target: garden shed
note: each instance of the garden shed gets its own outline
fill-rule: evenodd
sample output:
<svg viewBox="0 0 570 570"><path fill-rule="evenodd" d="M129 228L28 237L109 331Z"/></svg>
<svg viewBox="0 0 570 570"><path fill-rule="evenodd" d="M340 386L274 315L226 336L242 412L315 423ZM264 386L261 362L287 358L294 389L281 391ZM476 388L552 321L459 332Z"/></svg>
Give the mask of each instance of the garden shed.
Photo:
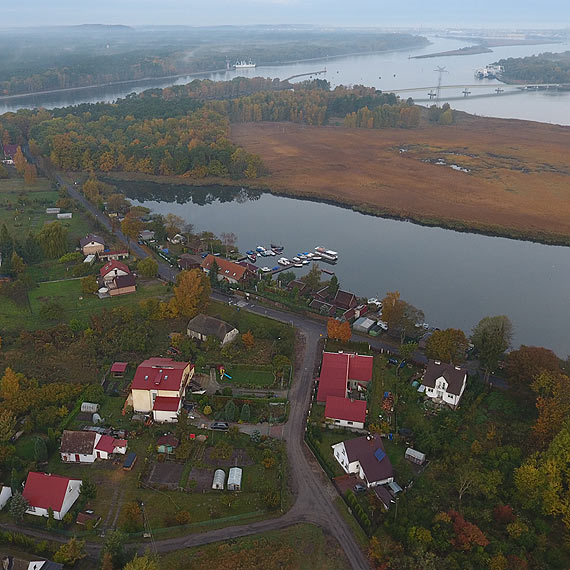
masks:
<svg viewBox="0 0 570 570"><path fill-rule="evenodd" d="M426 457L425 454L411 448L407 448L405 455L405 459L406 459L418 465L422 465L425 461Z"/></svg>
<svg viewBox="0 0 570 570"><path fill-rule="evenodd" d="M225 474L224 470L220 469L217 469L214 474L214 477L212 485L212 489L221 490L225 489L224 488L225 478Z"/></svg>
<svg viewBox="0 0 570 570"><path fill-rule="evenodd" d="M366 317L361 317L355 321L353 325L353 330L358 332L367 333L376 322Z"/></svg>
<svg viewBox="0 0 570 570"><path fill-rule="evenodd" d="M234 467L230 469L229 474L228 480L227 489L231 491L241 491L242 469L238 467Z"/></svg>

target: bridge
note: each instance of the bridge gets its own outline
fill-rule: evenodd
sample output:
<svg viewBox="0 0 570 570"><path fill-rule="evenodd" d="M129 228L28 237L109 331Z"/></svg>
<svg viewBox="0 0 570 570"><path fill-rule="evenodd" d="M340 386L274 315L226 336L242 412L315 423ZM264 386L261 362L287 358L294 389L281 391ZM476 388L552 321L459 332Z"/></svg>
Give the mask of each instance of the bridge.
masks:
<svg viewBox="0 0 570 570"><path fill-rule="evenodd" d="M505 84L501 83L487 84L467 84L445 85L441 85L440 90L457 89L495 89L500 88L505 92L518 90L523 91L554 90L570 90L570 84ZM438 90L438 85L433 86L419 87L400 89L387 89L382 91L389 93L410 93L422 91Z"/></svg>

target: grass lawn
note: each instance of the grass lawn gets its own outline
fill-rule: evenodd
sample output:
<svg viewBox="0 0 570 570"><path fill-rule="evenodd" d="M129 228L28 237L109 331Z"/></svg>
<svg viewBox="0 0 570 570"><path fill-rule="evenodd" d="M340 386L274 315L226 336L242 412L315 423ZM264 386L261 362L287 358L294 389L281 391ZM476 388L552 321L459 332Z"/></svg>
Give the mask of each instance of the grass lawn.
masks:
<svg viewBox="0 0 570 570"><path fill-rule="evenodd" d="M333 469L335 477L345 474L343 469L334 457L332 445L355 438L360 436L360 434L347 432L345 434L344 430L330 429L326 428L320 430L320 440L315 442L323 458L325 458Z"/></svg>
<svg viewBox="0 0 570 570"><path fill-rule="evenodd" d="M166 570L177 570L181 568L191 568L195 570L211 570L235 568L262 568L266 570L344 570L350 567L338 543L316 526L308 524L300 524L289 528L241 538L235 540L177 551L162 557L160 567Z"/></svg>
<svg viewBox="0 0 570 570"><path fill-rule="evenodd" d="M96 295L83 296L81 289L81 280L69 280L53 283L41 283L34 289L29 292L30 307L17 305L9 299L2 299L0 306L0 327L8 329L39 329L53 326L56 322L43 320L39 314L43 303L54 300L60 303L63 309L60 316L59 322L68 322L72 319L77 319L84 324L88 323L90 315L105 308L134 305L145 299L166 296L166 287L162 284L152 282L147 285L138 287L136 293L105 299L99 299Z"/></svg>
<svg viewBox="0 0 570 570"><path fill-rule="evenodd" d="M20 458L25 461L33 461L35 457L35 441L38 435L24 435L17 440L16 445L16 455Z"/></svg>
<svg viewBox="0 0 570 570"><path fill-rule="evenodd" d="M226 369L226 373L231 376L231 380L225 378L223 379L234 386L257 387L268 387L273 385L275 381L274 373L270 370L260 370L238 367L232 367L231 365Z"/></svg>
<svg viewBox="0 0 570 570"><path fill-rule="evenodd" d="M372 352L368 343L364 342L357 342L353 341L343 342L327 338L325 344L325 351L332 352L340 352L338 351L357 353L363 355L371 355Z"/></svg>

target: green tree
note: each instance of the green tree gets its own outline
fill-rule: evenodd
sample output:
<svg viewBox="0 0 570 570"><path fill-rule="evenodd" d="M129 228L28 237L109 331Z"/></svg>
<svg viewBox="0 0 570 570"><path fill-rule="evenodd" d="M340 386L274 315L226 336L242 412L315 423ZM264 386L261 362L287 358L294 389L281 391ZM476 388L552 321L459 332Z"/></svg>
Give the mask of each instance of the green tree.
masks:
<svg viewBox="0 0 570 570"><path fill-rule="evenodd" d="M237 411L236 406L233 400L229 400L226 405L224 409L224 416L225 420L231 422L235 421Z"/></svg>
<svg viewBox="0 0 570 570"><path fill-rule="evenodd" d="M56 562L67 565L72 566L79 560L86 558L87 554L85 550L85 541L79 540L77 538L73 537L65 544L61 546L54 556L53 560Z"/></svg>
<svg viewBox="0 0 570 570"><path fill-rule="evenodd" d="M82 480L80 491L80 495L87 500L92 500L96 498L97 494L97 485L89 479L86 478Z"/></svg>
<svg viewBox="0 0 570 570"><path fill-rule="evenodd" d="M127 535L120 530L113 530L107 535L103 549L104 556L107 555L111 558L112 564L114 568L122 568L128 559L128 554L125 549L125 545L127 541Z"/></svg>
<svg viewBox="0 0 570 570"><path fill-rule="evenodd" d="M210 270L208 275L209 277L210 284L212 289L218 286L218 280L219 266L216 260L217 259L214 259L212 264L211 265Z"/></svg>
<svg viewBox="0 0 570 570"><path fill-rule="evenodd" d="M10 501L9 511L12 518L18 522L22 520L26 511L30 507L28 502L19 491L15 491Z"/></svg>
<svg viewBox="0 0 570 570"><path fill-rule="evenodd" d="M318 289L320 285L321 281L321 271L317 263L313 263L308 273L300 279L309 287L310 290L314 291Z"/></svg>
<svg viewBox="0 0 570 570"><path fill-rule="evenodd" d="M55 300L51 300L43 303L40 309L39 314L42 319L48 321L55 321L63 319L64 310L63 306L59 302Z"/></svg>
<svg viewBox="0 0 570 570"><path fill-rule="evenodd" d="M20 275L26 271L26 265L22 257L20 257L15 250L12 254L10 261L11 270L18 275Z"/></svg>
<svg viewBox="0 0 570 570"><path fill-rule="evenodd" d="M340 286L338 279L336 275L333 275L330 280L329 285L329 293L334 296L337 292L339 290Z"/></svg>
<svg viewBox="0 0 570 570"><path fill-rule="evenodd" d="M124 566L123 570L159 570L158 562L156 558L149 555L145 555L141 557L135 554L135 557L128 563Z"/></svg>
<svg viewBox="0 0 570 570"><path fill-rule="evenodd" d="M6 407L7 402L4 402L0 411L0 443L7 443L14 434L16 425L16 418L14 414L11 410Z"/></svg>
<svg viewBox="0 0 570 570"><path fill-rule="evenodd" d="M511 320L506 316L495 316L493 317L485 317L475 326L472 332L471 340L478 354L480 363L485 372L485 380L488 380L489 374L496 369L500 360L509 346L511 342L513 331Z"/></svg>
<svg viewBox="0 0 570 570"><path fill-rule="evenodd" d="M120 525L122 530L128 533L134 533L143 529L143 517L141 508L137 502L132 501L124 504L121 510Z"/></svg>
<svg viewBox="0 0 570 570"><path fill-rule="evenodd" d="M250 421L251 413L250 407L248 403L244 403L241 409L240 416L240 420L246 423Z"/></svg>
<svg viewBox="0 0 570 570"><path fill-rule="evenodd" d="M158 270L158 262L153 258L149 256L137 262L137 268L139 273L145 277L150 278L156 277Z"/></svg>
<svg viewBox="0 0 570 570"><path fill-rule="evenodd" d="M83 295L91 295L97 292L98 288L98 284L96 279L94 275L89 275L82 278L81 281L81 287Z"/></svg>
<svg viewBox="0 0 570 570"><path fill-rule="evenodd" d="M37 463L43 463L47 461L48 456L48 452L47 447L45 441L42 437L36 437L34 445L34 458Z"/></svg>
<svg viewBox="0 0 570 570"><path fill-rule="evenodd" d="M54 221L43 226L38 235L38 240L46 257L52 259L61 257L66 252L68 243L68 234L67 230L60 222Z"/></svg>
<svg viewBox="0 0 570 570"><path fill-rule="evenodd" d="M48 530L51 530L55 528L56 524L56 522L53 509L50 507L48 507L48 517L46 522L46 526Z"/></svg>
<svg viewBox="0 0 570 570"><path fill-rule="evenodd" d="M407 342L409 343L402 344L399 349L399 354L403 360L410 360L418 348L418 342Z"/></svg>
<svg viewBox="0 0 570 570"><path fill-rule="evenodd" d="M426 343L426 355L430 358L441 361L456 364L464 361L466 352L469 346L469 342L464 332L458 329L448 328L448 329L436 331L430 336Z"/></svg>
<svg viewBox="0 0 570 570"><path fill-rule="evenodd" d="M560 361L554 352L548 349L540 347L521 345L520 349L511 351L507 357L507 365L506 369L509 380L522 384L531 384L541 372L560 372Z"/></svg>

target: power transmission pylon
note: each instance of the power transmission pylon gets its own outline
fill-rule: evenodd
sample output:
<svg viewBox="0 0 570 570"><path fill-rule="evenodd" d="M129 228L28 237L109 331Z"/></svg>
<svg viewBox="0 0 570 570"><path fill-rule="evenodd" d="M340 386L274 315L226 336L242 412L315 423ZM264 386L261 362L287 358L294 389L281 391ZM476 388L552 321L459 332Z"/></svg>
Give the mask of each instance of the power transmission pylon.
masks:
<svg viewBox="0 0 570 570"><path fill-rule="evenodd" d="M439 107L440 105L440 97L441 91L442 77L443 73L448 73L447 69L444 67L438 66L434 71L438 72L438 82L436 98L436 106Z"/></svg>

